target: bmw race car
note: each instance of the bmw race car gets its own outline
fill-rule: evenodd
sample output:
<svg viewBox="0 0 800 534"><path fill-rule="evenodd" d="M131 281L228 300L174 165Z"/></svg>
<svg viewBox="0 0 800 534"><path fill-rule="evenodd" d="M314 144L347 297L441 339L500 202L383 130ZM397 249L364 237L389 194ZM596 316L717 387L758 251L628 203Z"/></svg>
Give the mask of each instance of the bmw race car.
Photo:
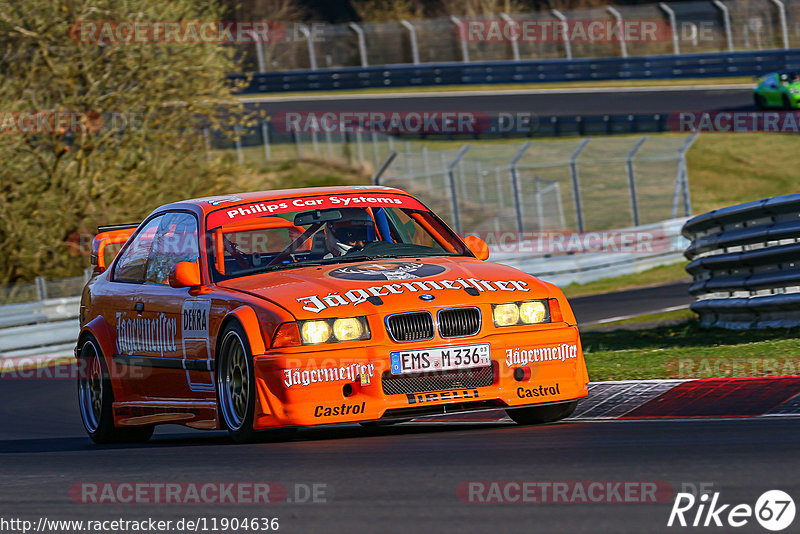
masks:
<svg viewBox="0 0 800 534"><path fill-rule="evenodd" d="M574 314L560 289L511 267L489 263L486 243L475 237L460 238L418 199L398 189L373 186L285 190L196 199L165 205L155 210L140 224L100 228L92 247L94 275L83 291L80 312L81 329L76 349L79 368L78 398L83 424L94 442L147 441L157 424L173 423L200 429L226 429L236 441L248 441L260 434L282 435L298 427L348 423L389 423L430 415L502 408L520 424L548 423L568 416L587 393L588 377Z"/></svg>
<svg viewBox="0 0 800 534"><path fill-rule="evenodd" d="M794 71L790 70L767 74L761 78L758 85L754 90L754 100L755 104L759 109L774 108L783 108L788 109L797 108L800 101L800 71Z"/></svg>

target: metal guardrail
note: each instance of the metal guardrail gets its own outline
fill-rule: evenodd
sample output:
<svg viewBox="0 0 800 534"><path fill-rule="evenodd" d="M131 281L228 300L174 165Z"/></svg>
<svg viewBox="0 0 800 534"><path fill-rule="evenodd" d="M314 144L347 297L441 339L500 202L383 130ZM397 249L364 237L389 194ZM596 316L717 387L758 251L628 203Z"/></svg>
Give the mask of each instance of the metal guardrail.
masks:
<svg viewBox="0 0 800 534"><path fill-rule="evenodd" d="M391 65L302 70L260 73L251 75L235 74L229 76L229 80L249 83L242 93L266 93L382 87L441 86L452 85L584 81L626 79L683 78L753 76L784 69L800 68L800 49L775 50L604 58L549 59L517 61L453 62L418 65Z"/></svg>
<svg viewBox="0 0 800 534"><path fill-rule="evenodd" d="M792 194L755 201L717 210L692 218L683 227L682 234L692 242L684 254L690 261L686 269L695 278L689 292L698 298L690 307L700 316L701 324L736 329L779 327L791 327L800 325L800 194Z"/></svg>

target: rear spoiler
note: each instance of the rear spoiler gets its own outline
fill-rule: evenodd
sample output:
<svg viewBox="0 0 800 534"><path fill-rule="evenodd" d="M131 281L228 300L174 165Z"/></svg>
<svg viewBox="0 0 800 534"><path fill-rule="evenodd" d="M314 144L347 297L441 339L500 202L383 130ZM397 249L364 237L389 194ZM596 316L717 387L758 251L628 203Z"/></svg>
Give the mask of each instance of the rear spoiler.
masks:
<svg viewBox="0 0 800 534"><path fill-rule="evenodd" d="M91 263L94 276L102 273L106 270L107 266L105 255L105 248L109 245L125 243L138 227L140 223L131 223L127 224L105 225L97 227L97 234L92 242ZM113 260L112 257L109 262Z"/></svg>

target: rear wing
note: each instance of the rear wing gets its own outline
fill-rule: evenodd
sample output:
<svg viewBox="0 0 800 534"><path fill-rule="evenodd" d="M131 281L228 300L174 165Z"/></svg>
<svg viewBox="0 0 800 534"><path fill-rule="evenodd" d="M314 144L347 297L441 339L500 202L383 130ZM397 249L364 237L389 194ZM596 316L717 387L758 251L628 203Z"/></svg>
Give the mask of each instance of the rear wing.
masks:
<svg viewBox="0 0 800 534"><path fill-rule="evenodd" d="M106 246L125 243L139 226L139 222L130 224L122 224L98 226L97 231L98 232L93 241L91 255L91 263L94 276L103 273L114 258L115 254L109 258L106 258Z"/></svg>

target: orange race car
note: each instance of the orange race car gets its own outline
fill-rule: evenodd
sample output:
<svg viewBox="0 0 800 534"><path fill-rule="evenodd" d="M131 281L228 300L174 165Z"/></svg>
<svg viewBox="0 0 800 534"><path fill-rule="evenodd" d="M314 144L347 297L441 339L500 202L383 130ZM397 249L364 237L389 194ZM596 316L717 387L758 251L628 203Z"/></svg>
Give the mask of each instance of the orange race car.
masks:
<svg viewBox="0 0 800 534"><path fill-rule="evenodd" d="M460 238L417 199L399 189L373 186L302 189L240 194L179 202L158 208L140 224L100 228L93 244L94 275L83 291L80 313L81 330L76 349L79 367L78 397L82 421L94 442L148 440L156 424L175 423L202 429L227 429L236 441L252 440L260 431L326 424L392 422L428 415L502 408L519 424L552 422L570 415L587 391L588 377L574 315L563 293L555 286L507 266L486 262L488 246L476 237ZM105 259L119 243L125 243L110 262Z"/></svg>

